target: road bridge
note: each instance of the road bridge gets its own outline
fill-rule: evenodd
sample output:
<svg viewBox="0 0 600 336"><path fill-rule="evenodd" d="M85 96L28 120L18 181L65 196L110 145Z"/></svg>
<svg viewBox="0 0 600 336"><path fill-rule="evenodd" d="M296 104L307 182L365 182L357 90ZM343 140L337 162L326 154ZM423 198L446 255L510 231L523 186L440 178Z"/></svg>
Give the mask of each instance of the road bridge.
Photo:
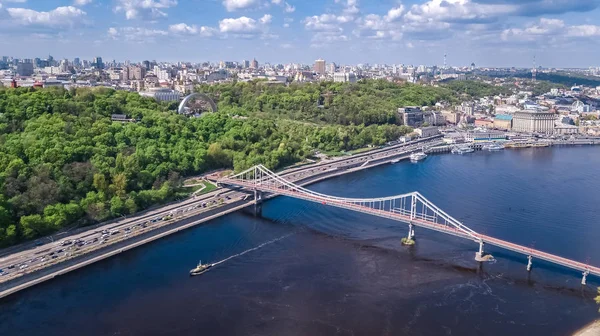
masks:
<svg viewBox="0 0 600 336"><path fill-rule="evenodd" d="M491 245L527 256L527 271L531 270L532 260L536 258L577 271L582 272L582 284L585 285L587 276L591 274L600 277L600 268L521 245L478 233L449 215L418 192L413 192L395 196L376 198L349 198L327 195L304 188L272 172L262 165L258 165L238 174L222 178L217 182L224 187L243 188L254 193L254 202L257 206L264 198L263 193L274 195L282 195L335 207L354 211L402 222L408 224L408 239L414 238L414 227L421 227L473 241L479 245L479 249L476 253L476 260L485 262L484 248L485 244Z"/></svg>

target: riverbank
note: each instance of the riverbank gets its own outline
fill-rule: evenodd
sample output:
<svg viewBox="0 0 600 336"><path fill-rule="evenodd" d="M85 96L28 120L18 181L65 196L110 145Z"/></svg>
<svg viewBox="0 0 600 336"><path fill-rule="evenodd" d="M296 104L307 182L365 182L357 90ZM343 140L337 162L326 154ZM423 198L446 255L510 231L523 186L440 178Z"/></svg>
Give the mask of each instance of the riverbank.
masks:
<svg viewBox="0 0 600 336"><path fill-rule="evenodd" d="M596 320L588 325L582 329L574 333L573 336L596 336L600 335L600 320Z"/></svg>

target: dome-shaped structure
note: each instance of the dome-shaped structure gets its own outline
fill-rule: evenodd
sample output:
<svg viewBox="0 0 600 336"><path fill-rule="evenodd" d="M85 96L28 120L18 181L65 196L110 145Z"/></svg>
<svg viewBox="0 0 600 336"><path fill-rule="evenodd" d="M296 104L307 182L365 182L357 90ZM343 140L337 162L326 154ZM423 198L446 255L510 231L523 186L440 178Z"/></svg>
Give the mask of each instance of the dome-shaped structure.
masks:
<svg viewBox="0 0 600 336"><path fill-rule="evenodd" d="M178 108L178 113L187 115L192 116L199 116L204 113L217 112L217 106L213 100L205 94L201 93L194 93L185 97L180 104Z"/></svg>

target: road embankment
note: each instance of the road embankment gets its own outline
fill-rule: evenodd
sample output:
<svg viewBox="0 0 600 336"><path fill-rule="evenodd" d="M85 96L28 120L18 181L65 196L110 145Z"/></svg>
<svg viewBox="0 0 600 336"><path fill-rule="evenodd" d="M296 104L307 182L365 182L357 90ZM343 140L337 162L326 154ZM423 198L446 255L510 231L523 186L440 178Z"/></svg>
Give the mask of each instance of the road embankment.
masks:
<svg viewBox="0 0 600 336"><path fill-rule="evenodd" d="M252 200L242 200L209 210L204 213L191 217L183 219L170 225L165 226L96 250L40 270L14 279L5 283L0 284L0 298L4 297L19 291L83 267L93 263L113 256L164 237L211 220L229 213L237 211L251 204Z"/></svg>

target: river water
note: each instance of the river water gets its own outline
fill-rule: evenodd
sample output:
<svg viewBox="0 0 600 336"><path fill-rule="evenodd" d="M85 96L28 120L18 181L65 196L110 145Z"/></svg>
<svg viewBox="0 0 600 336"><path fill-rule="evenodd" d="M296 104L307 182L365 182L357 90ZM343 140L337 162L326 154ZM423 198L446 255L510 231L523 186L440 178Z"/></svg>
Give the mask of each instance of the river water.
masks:
<svg viewBox="0 0 600 336"><path fill-rule="evenodd" d="M262 219L238 212L130 251L0 300L0 335L491 335L567 335L597 317L597 308L592 300L599 279L590 278L585 289L580 284L581 274L535 260L531 274L525 271L526 259L516 254L488 248L498 261L478 266L473 257L478 247L475 243L417 228L417 245L411 248L400 247L400 239L407 234L407 226L401 223L283 197L266 202ZM600 166L600 148L570 147L480 152L467 155L435 155L417 164L403 162L338 177L309 187L316 191L348 197L373 197L418 191L441 208L476 231L600 266L600 231L597 206L600 186L595 167ZM198 261L214 262L239 254L198 277L187 276Z"/></svg>

